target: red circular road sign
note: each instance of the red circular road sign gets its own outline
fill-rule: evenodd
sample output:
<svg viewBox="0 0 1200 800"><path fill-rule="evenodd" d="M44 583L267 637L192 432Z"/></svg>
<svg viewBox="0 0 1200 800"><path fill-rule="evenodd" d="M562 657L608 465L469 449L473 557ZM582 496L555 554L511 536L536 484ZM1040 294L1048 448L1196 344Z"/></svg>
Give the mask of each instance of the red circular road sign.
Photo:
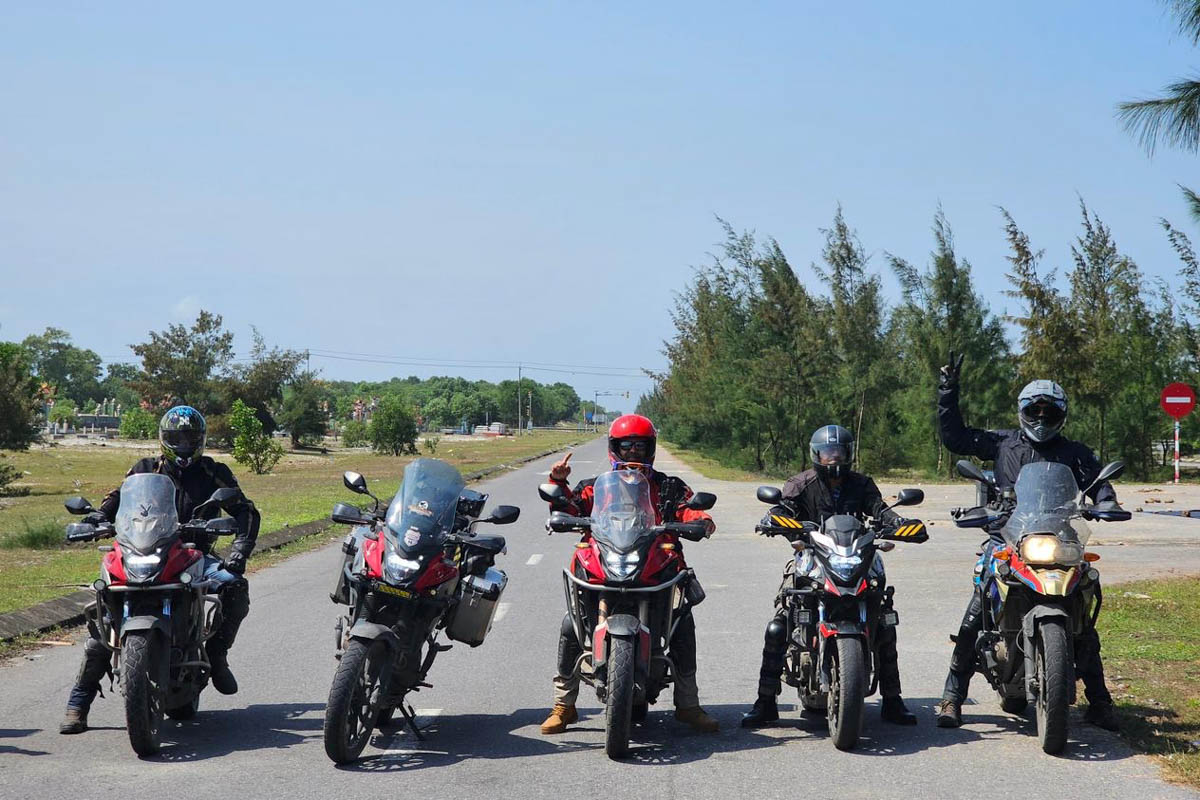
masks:
<svg viewBox="0 0 1200 800"><path fill-rule="evenodd" d="M1165 412L1176 419L1181 419L1192 411L1196 404L1196 395L1192 387L1183 383L1172 383L1164 388L1160 396L1160 404Z"/></svg>

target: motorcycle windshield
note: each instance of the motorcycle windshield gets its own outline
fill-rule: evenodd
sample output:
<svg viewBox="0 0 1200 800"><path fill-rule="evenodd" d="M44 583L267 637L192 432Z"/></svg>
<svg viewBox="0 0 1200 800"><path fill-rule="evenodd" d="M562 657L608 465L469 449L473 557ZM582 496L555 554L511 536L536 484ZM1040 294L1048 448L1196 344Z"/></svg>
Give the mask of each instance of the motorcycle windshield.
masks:
<svg viewBox="0 0 1200 800"><path fill-rule="evenodd" d="M649 480L639 470L620 470L600 474L593 486L594 491L591 532L593 537L618 552L624 553L632 551L643 538L651 534L657 517L652 502Z"/></svg>
<svg viewBox="0 0 1200 800"><path fill-rule="evenodd" d="M387 512L386 523L389 536L401 551L413 552L442 546L446 534L453 529L458 499L465 483L461 475L454 467L441 460L422 458L412 462L405 468L402 485L392 500Z"/></svg>
<svg viewBox="0 0 1200 800"><path fill-rule="evenodd" d="M171 478L163 474L142 473L128 476L120 486L120 502L115 521L116 539L123 549L127 548L141 554L152 553L159 544L175 535L179 523L176 505L176 487Z"/></svg>
<svg viewBox="0 0 1200 800"><path fill-rule="evenodd" d="M1089 533L1087 526L1072 519L1078 509L1077 500L1079 490L1073 473L1067 465L1053 462L1040 462L1023 465L1015 485L1016 506L1003 530L1005 538L1010 544L1017 544L1024 536L1032 534L1051 534L1065 540L1086 544Z"/></svg>

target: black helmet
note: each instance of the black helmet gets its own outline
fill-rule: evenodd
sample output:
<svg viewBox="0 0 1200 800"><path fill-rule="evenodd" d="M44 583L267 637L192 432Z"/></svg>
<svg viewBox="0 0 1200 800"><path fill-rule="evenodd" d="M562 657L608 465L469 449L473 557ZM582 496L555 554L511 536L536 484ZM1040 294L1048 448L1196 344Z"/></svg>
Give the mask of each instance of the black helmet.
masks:
<svg viewBox="0 0 1200 800"><path fill-rule="evenodd" d="M181 405L169 409L160 420L159 429L159 440L163 454L181 468L185 468L199 459L203 452L206 441L206 423L203 416L193 407Z"/></svg>
<svg viewBox="0 0 1200 800"><path fill-rule="evenodd" d="M1065 423L1068 407L1067 397L1062 387L1055 382L1048 380L1035 380L1026 385L1021 391L1018 398L1018 418L1021 429L1032 442L1039 444L1051 441L1058 436Z"/></svg>
<svg viewBox="0 0 1200 800"><path fill-rule="evenodd" d="M854 459L854 437L850 431L838 425L827 425L818 429L810 439L810 456L817 472L824 479L845 477Z"/></svg>

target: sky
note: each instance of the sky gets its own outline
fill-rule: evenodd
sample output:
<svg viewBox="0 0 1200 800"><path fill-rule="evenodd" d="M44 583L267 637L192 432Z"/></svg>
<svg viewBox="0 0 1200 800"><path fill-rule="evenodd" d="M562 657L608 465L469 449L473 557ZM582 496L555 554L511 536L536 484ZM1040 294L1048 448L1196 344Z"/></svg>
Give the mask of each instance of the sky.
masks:
<svg viewBox="0 0 1200 800"><path fill-rule="evenodd" d="M940 202L981 292L997 313L1019 310L1003 295L1006 248L998 206L1006 207L1059 274L1069 268L1082 196L1148 277L1173 278L1179 267L1157 221L1165 216L1196 237L1176 184L1199 186L1197 155L1161 150L1151 159L1114 116L1116 102L1153 95L1170 80L1193 74L1200 57L1157 2L769 2L309 3L9 2L0 28L0 339L15 340L55 325L111 362L132 359L128 346L206 309L222 315L240 354L248 351L252 324L272 345L312 351L311 365L327 378L381 380L396 375L456 374L493 380L524 376L571 383L584 398L596 391L632 392L602 404L628 409L651 384L641 371L662 369L675 297L721 243L718 220L777 239L802 279L813 288L822 235L840 203L893 297L898 293L885 254L927 264L933 216Z"/></svg>

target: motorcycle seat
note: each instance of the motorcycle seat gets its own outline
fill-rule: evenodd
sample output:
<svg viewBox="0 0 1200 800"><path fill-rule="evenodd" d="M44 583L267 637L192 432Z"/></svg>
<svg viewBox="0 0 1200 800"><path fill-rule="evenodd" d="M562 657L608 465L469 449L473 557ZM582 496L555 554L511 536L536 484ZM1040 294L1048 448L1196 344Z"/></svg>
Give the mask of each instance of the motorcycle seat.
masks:
<svg viewBox="0 0 1200 800"><path fill-rule="evenodd" d="M468 546L490 554L498 554L506 547L506 541L504 537L499 535L483 534L478 534L467 542Z"/></svg>

